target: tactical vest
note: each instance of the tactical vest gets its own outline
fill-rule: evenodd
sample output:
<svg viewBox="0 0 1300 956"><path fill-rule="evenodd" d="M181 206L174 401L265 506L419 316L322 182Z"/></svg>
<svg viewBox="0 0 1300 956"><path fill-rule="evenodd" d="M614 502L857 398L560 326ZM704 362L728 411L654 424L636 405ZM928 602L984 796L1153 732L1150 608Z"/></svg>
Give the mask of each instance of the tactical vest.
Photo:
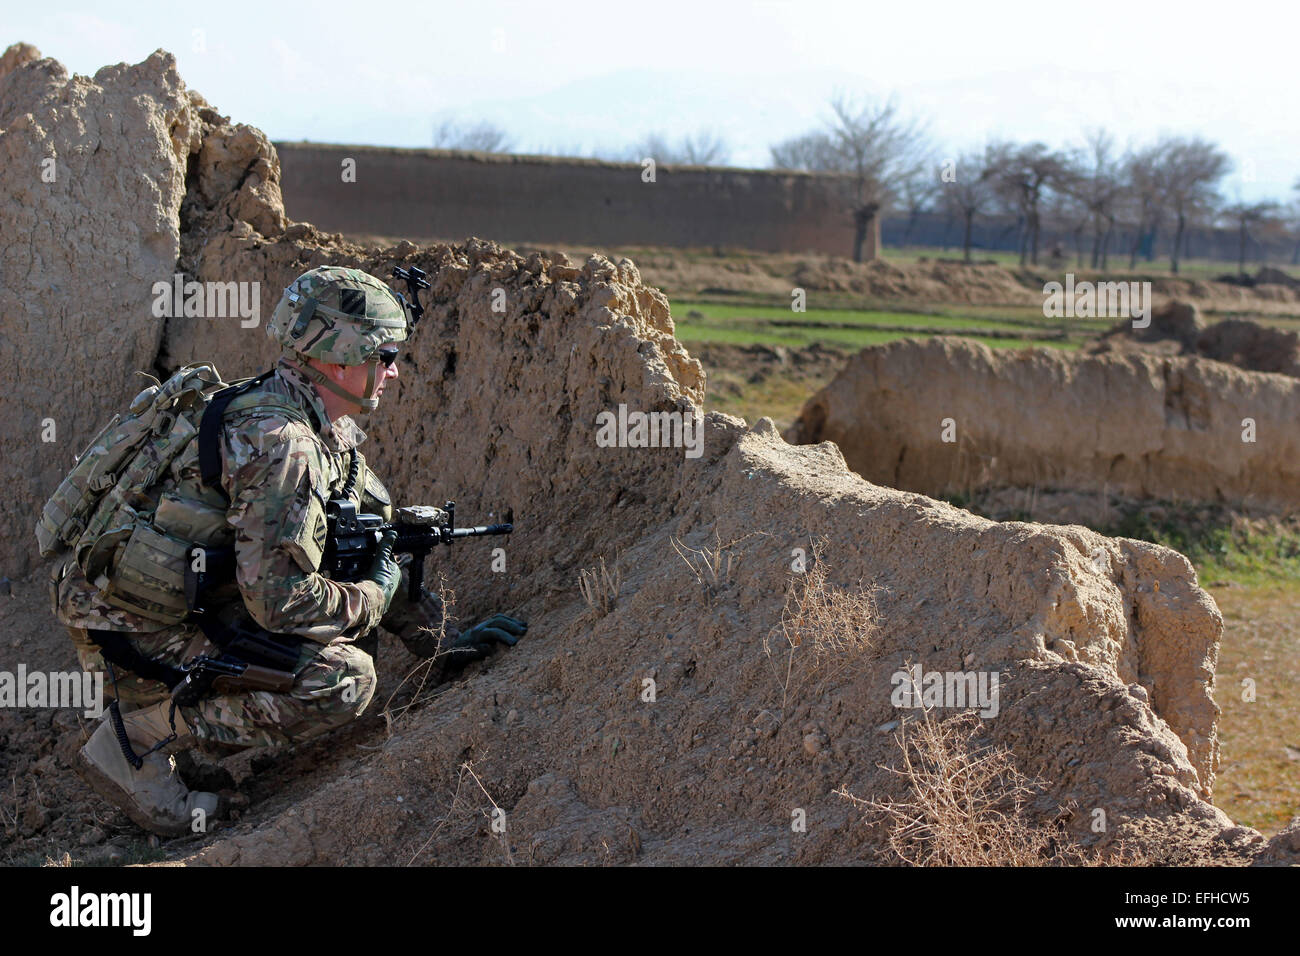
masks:
<svg viewBox="0 0 1300 956"><path fill-rule="evenodd" d="M234 531L226 521L227 499L220 485L220 439L222 418L227 411L272 410L310 424L301 407L284 397L249 392L274 372L226 385L211 364L186 365L167 380L145 389L91 441L44 507L35 531L43 558L72 550L83 574L108 604L164 624L180 623L188 614L184 587L185 571L194 547L233 545ZM201 471L205 481L182 480L182 475ZM215 463L215 480L209 481Z"/></svg>

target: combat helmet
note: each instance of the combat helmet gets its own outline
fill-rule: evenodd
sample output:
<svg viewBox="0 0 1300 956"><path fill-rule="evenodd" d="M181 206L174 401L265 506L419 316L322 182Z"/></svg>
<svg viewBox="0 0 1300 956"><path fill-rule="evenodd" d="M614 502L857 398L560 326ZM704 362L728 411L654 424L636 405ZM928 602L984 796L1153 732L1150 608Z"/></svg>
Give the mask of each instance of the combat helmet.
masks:
<svg viewBox="0 0 1300 956"><path fill-rule="evenodd" d="M375 393L379 380L378 363L373 363L364 395L355 395L301 360L309 358L340 365L368 364L383 345L404 341L407 336L407 315L403 299L382 281L360 270L327 264L308 271L296 278L287 288L266 326L267 334L282 345L285 359L318 385L371 411L379 405Z"/></svg>

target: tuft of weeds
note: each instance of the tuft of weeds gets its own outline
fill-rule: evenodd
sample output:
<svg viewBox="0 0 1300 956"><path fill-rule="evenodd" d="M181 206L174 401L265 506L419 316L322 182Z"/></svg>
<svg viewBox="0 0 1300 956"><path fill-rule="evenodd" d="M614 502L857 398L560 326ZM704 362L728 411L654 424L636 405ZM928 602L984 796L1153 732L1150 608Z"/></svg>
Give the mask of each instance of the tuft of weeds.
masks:
<svg viewBox="0 0 1300 956"><path fill-rule="evenodd" d="M782 712L793 693L815 675L830 679L845 668L862 664L868 660L879 633L880 617L875 598L877 588L843 588L828 581L828 565L821 555L827 542L823 539L814 544L808 567L789 582L779 624L764 639L764 651L780 670L777 679L782 688Z"/></svg>
<svg viewBox="0 0 1300 956"><path fill-rule="evenodd" d="M407 862L406 866L413 866L442 830L458 818L477 824L480 817L486 818L488 830L501 847L504 865L515 866L516 861L509 842L505 812L490 794L480 777L474 770L470 761L465 761L460 766L456 783L448 810L439 820L426 841ZM473 781L487 802L487 807L479 806L477 800L462 793L467 778Z"/></svg>
<svg viewBox="0 0 1300 956"><path fill-rule="evenodd" d="M869 824L885 828L887 853L910 866L1047 866L1150 865L1152 861L1139 849L1123 845L1107 854L1090 853L1068 839L1062 825L1066 813L1047 824L1031 812L1031 803L1042 794L1042 782L1022 775L1009 748L979 743L979 715L968 711L940 721L927 709L920 718L903 722L895 738L900 750L900 767L881 767L906 780L910 795L898 802L859 798L843 787L833 792L864 812Z"/></svg>
<svg viewBox="0 0 1300 956"><path fill-rule="evenodd" d="M622 571L617 566L617 558L613 572L608 568L602 556L596 568L581 570L579 574L579 590L591 613L596 617L602 617L608 614L616 605L622 584Z"/></svg>
<svg viewBox="0 0 1300 956"><path fill-rule="evenodd" d="M739 558L730 549L748 538L765 532L752 532L725 544L721 543L720 536L715 529L715 547L693 548L674 538L670 538L670 542L699 583L704 593L706 604L710 604L731 582L731 573Z"/></svg>

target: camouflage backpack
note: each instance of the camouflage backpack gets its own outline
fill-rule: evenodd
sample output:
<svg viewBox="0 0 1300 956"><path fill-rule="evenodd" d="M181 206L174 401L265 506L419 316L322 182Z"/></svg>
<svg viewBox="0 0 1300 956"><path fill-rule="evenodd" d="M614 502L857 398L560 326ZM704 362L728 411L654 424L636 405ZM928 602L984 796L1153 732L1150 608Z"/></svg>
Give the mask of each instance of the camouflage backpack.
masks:
<svg viewBox="0 0 1300 956"><path fill-rule="evenodd" d="M226 522L220 487L194 498L165 488L182 456L198 456L207 472L215 458L219 474L218 442L221 418L230 404L273 373L227 385L212 365L196 364L183 367L164 382L151 385L138 394L125 412L114 416L76 459L74 467L45 505L35 530L42 557L49 558L71 550L86 579L97 587L106 603L166 624L179 623L188 613L184 590L185 571L191 547L231 542L234 532ZM303 412L287 400L265 395L247 397L240 406L270 407L305 421Z"/></svg>

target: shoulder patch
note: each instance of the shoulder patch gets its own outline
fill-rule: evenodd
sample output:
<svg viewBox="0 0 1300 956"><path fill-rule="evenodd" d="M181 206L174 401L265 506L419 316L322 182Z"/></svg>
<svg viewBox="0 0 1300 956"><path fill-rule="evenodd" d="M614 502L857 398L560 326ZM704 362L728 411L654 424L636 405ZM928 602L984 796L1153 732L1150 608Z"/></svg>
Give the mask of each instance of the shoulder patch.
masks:
<svg viewBox="0 0 1300 956"><path fill-rule="evenodd" d="M308 497L305 517L300 521L285 524L286 535L281 544L288 551L304 572L310 573L318 571L322 560L327 538L327 522L324 508L317 497L313 494Z"/></svg>
<svg viewBox="0 0 1300 956"><path fill-rule="evenodd" d="M386 488L367 466L366 471L364 489L366 495L382 505L391 505L391 498Z"/></svg>

